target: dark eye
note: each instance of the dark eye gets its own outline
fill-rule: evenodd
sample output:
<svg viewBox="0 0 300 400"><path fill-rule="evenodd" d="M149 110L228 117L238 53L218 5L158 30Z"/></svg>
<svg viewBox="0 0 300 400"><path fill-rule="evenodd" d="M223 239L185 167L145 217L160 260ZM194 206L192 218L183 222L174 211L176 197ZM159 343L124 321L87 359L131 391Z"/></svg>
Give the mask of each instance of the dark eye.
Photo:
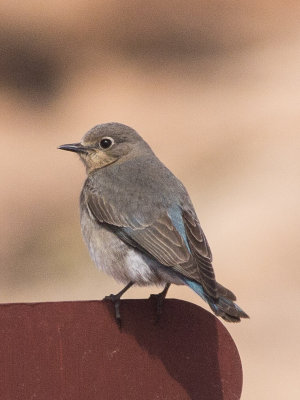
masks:
<svg viewBox="0 0 300 400"><path fill-rule="evenodd" d="M103 137L101 141L100 142L100 147L103 149L107 149L111 147L112 146L114 142L112 138L106 137L104 139Z"/></svg>

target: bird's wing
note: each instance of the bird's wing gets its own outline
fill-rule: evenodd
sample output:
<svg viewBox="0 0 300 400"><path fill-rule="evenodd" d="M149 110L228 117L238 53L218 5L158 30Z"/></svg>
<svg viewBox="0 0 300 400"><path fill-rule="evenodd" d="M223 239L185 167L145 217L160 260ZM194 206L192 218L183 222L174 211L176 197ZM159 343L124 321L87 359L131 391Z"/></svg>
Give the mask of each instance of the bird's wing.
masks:
<svg viewBox="0 0 300 400"><path fill-rule="evenodd" d="M207 240L196 215L192 208L182 211L182 216L184 223L185 231L189 245L191 253L196 261L196 263L200 277L200 281L208 293L213 297L218 297L218 285L215 279L215 276L212 264L212 254Z"/></svg>
<svg viewBox="0 0 300 400"><path fill-rule="evenodd" d="M148 224L133 217L116 212L111 205L98 195L89 195L87 201L88 207L91 213L98 222L108 224L111 228L122 240L146 253L163 265L174 269L180 274L201 283L208 294L217 298L217 286L213 269L211 262L212 261L211 252L206 239L195 214L189 211L184 211L178 206L174 207L166 212L154 221Z"/></svg>

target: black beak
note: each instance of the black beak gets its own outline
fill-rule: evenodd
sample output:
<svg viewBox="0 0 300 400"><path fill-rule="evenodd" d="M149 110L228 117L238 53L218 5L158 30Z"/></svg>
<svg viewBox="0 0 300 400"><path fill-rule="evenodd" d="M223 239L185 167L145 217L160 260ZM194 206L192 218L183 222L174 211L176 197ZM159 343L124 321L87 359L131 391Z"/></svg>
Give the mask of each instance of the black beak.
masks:
<svg viewBox="0 0 300 400"><path fill-rule="evenodd" d="M58 149L75 152L80 153L87 153L89 148L85 147L80 143L75 143L71 144L65 144L58 147Z"/></svg>

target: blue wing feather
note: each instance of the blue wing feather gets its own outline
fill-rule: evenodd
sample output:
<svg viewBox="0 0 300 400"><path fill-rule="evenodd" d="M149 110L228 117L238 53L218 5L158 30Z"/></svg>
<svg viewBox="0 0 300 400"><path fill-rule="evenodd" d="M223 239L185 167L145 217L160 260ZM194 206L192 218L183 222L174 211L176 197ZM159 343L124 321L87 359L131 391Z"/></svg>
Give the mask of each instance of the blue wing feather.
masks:
<svg viewBox="0 0 300 400"><path fill-rule="evenodd" d="M183 221L181 208L177 205L174 205L168 209L168 214L172 222L178 233L179 233L183 240L190 253L191 253L190 247L188 241L184 224L184 221Z"/></svg>

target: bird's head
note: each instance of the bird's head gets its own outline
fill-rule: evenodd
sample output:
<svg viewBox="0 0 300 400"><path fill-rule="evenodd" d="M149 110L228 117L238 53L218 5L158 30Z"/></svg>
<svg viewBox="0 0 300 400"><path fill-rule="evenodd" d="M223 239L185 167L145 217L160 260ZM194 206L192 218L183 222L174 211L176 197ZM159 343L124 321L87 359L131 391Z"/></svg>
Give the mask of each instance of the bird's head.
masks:
<svg viewBox="0 0 300 400"><path fill-rule="evenodd" d="M135 130L123 124L117 123L104 123L106 124L97 125L85 134L80 142L71 144L65 144L58 147L60 149L78 153L86 168L88 173L92 172L93 170L103 168L110 164L123 160L137 156L143 152L151 152L151 150L147 144Z"/></svg>

